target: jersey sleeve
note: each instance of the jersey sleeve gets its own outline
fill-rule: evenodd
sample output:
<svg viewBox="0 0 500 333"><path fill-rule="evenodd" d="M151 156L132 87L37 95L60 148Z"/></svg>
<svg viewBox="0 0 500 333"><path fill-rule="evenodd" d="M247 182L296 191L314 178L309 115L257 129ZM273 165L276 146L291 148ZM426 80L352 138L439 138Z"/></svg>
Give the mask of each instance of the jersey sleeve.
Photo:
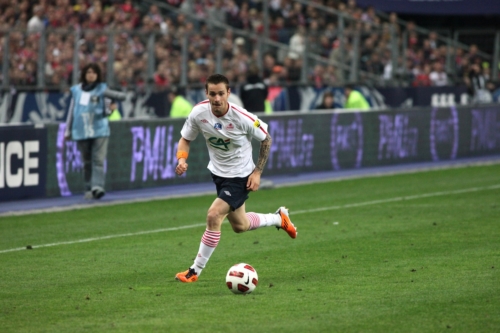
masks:
<svg viewBox="0 0 500 333"><path fill-rule="evenodd" d="M268 125L257 117L255 117L253 123L250 124L249 132L250 134L255 140L262 141L267 137L268 131Z"/></svg>
<svg viewBox="0 0 500 333"><path fill-rule="evenodd" d="M199 129L197 125L195 119L194 114L192 111L187 118L185 122L181 131L181 136L185 139L191 141L195 140L197 136L199 133Z"/></svg>

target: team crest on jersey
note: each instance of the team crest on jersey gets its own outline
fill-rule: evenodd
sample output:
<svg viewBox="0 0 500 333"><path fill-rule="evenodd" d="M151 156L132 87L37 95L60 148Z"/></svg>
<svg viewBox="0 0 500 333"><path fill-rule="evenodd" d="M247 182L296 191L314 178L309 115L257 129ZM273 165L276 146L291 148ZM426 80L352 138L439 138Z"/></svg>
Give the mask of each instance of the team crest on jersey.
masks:
<svg viewBox="0 0 500 333"><path fill-rule="evenodd" d="M260 127L260 122L257 118L257 120L255 120L254 125L257 129L258 128Z"/></svg>
<svg viewBox="0 0 500 333"><path fill-rule="evenodd" d="M215 122L214 127L216 130L221 130L222 128L222 124L220 123L216 123Z"/></svg>
<svg viewBox="0 0 500 333"><path fill-rule="evenodd" d="M231 130L235 129L234 128L234 125L231 123L229 123L226 127L226 129Z"/></svg>

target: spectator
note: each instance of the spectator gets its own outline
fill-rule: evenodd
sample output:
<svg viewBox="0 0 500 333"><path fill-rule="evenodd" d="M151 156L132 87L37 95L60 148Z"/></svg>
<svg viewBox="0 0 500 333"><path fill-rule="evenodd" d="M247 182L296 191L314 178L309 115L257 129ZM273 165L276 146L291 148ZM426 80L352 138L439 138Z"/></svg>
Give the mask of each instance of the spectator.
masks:
<svg viewBox="0 0 500 333"><path fill-rule="evenodd" d="M325 70L324 66L320 64L316 64L313 69L312 71L313 72L309 74L309 82L312 83L314 88L316 89L320 89L324 87L325 85L324 78Z"/></svg>
<svg viewBox="0 0 500 333"><path fill-rule="evenodd" d="M26 11L25 13L24 11L20 13L19 16L16 21L14 27L16 28L23 29L23 30L27 28L28 19L28 15Z"/></svg>
<svg viewBox="0 0 500 333"><path fill-rule="evenodd" d="M126 86L137 87L135 79L144 85L147 79L141 72L146 74L148 65L155 64L153 71L159 71L160 63L167 63L169 75L168 81L180 81L182 38L185 34L196 37L189 37L188 62L196 62L197 69L188 63L191 75L190 83L202 82L216 65L212 36L205 34L213 25L188 20L185 14L170 15L164 20L157 5L148 6L142 15L138 9L136 1L63 0L51 1L34 1L22 0L11 2L5 0L0 13L0 28L27 27L29 18L36 31L49 27L84 29L90 28L121 31L128 35L123 41L119 34L115 35L115 48L113 53L106 45L106 33L82 30L84 44L77 54L80 62L102 62L113 56L116 62L114 77ZM358 67L362 70L361 79L372 80L381 74L379 60L369 61L374 53L387 65L386 50L390 48L393 36L390 27L400 30L397 14L391 13L383 22L371 6L362 11L353 1L326 0L323 4L350 16L345 25L342 51L335 48L341 43L335 15L322 12L313 6L294 2L274 0L270 4L270 38L280 43L289 44L290 50L280 47L273 50L277 64L287 63L281 71L281 81L297 82L303 77L296 72L304 63L311 67L319 64L310 57L306 63L301 58L306 45L309 52L324 58L330 56L331 63L336 65L335 85L341 85L350 73L350 61L358 57L352 57L354 35L360 32L361 60ZM188 9L200 19L223 16L218 22L226 22L234 27L261 34L263 30L263 15L261 1L244 2L235 0L196 0L191 7L183 4L183 9ZM438 44L439 37L434 30L426 36L418 34L414 21L408 21L405 28L408 51L399 62L398 68L386 67L392 78L399 78L398 69L408 73L407 65L411 65L412 72L426 62L440 61L443 65L447 55L446 46ZM68 34L54 45L48 41L45 58L47 63L42 64L41 73L47 66L47 74L41 84L54 84L67 81L72 71L72 58L66 50L74 48L73 34ZM233 47L236 36L231 36L231 42L224 42L222 69L227 71L234 66L234 82L239 84L245 79L248 63L258 59L257 46L254 39L245 37L245 45L234 47L238 55L227 52ZM457 49L455 60L456 66L451 67L452 78L468 83L468 67L461 68L463 58L470 58L470 64L484 62L477 47L473 43L467 53ZM33 82L31 73L28 78L22 73L28 67L32 71L33 65L27 66L26 59L23 54L21 59L17 58L10 62L10 70L15 74L10 81L14 84ZM148 35L160 31L164 37L156 38L154 62L150 62L145 48ZM34 56L28 59L35 60L39 52L38 39L28 41L29 35L24 35L19 42L21 49L34 50ZM278 75L271 72L275 65L263 66L264 79L276 81ZM17 53L18 46L12 46L14 33L10 31L9 36L1 40L2 47L6 38L11 55ZM159 85L167 87L171 83L157 76ZM315 85L320 83L319 75L309 75L306 79L314 79ZM178 0L166 1L177 7L186 1ZM402 45L403 36L397 33L398 45ZM489 70L483 67L483 74L488 80ZM286 68L291 61L298 64L292 68ZM331 81L323 74L324 85ZM290 39L291 32L295 31L294 39ZM226 35L233 32L228 28ZM334 41L334 49L329 47Z"/></svg>
<svg viewBox="0 0 500 333"><path fill-rule="evenodd" d="M341 43L340 39L336 39L332 44L332 50L329 56L330 63L335 66L337 70L336 75L337 80L339 84L344 84L345 80L345 76L344 69L340 66L344 66L348 62L348 58L349 52L351 48L350 45L344 37L343 50L341 47Z"/></svg>
<svg viewBox="0 0 500 333"><path fill-rule="evenodd" d="M432 83L429 76L431 72L431 68L429 64L428 65L427 63L420 66L421 68L419 71L418 69L413 82L412 81L412 85L413 87L426 86L431 86Z"/></svg>
<svg viewBox="0 0 500 333"><path fill-rule="evenodd" d="M157 70L153 75L153 79L156 87L159 91L163 90L167 88L170 82L169 75L169 66L168 62L164 61L162 61L158 66Z"/></svg>
<svg viewBox="0 0 500 333"><path fill-rule="evenodd" d="M476 44L472 44L469 49L469 51L467 55L471 64L478 63L476 64L481 64L482 62L482 58L479 54L479 50L477 45Z"/></svg>
<svg viewBox="0 0 500 333"><path fill-rule="evenodd" d="M259 67L255 64L251 64L248 69L246 78L246 82L241 88L240 96L245 109L251 112L265 112L265 104L268 94L268 86L264 82L259 74Z"/></svg>
<svg viewBox="0 0 500 333"><path fill-rule="evenodd" d="M230 0L227 2L226 11L226 20L227 24L235 28L239 28L241 27L241 23L239 19L239 7L234 0Z"/></svg>
<svg viewBox="0 0 500 333"><path fill-rule="evenodd" d="M384 65L381 60L379 54L376 52L372 52L369 59L366 63L362 68L369 73L373 74L379 77L383 75L384 71Z"/></svg>
<svg viewBox="0 0 500 333"><path fill-rule="evenodd" d="M303 10L303 5L299 2L293 2L293 4L290 9L286 20L286 24L288 27L292 27L305 26L307 22L306 23L307 19L305 13Z"/></svg>
<svg viewBox="0 0 500 333"><path fill-rule="evenodd" d="M431 31L428 36L429 44L432 49L436 49L439 48L439 44L438 37L437 33L435 31Z"/></svg>
<svg viewBox="0 0 500 333"><path fill-rule="evenodd" d="M423 42L422 50L423 54L423 60L426 61L431 61L431 57L433 53L433 50L431 46L430 41L429 39L425 39Z"/></svg>
<svg viewBox="0 0 500 333"><path fill-rule="evenodd" d="M481 103L487 103L491 102L491 95L488 90L486 84L487 84L487 80L483 74L481 67L476 63L472 63L469 74L469 92L472 96L472 102L476 104Z"/></svg>
<svg viewBox="0 0 500 333"><path fill-rule="evenodd" d="M288 57L285 58L283 65L283 70L286 70L282 72L282 73L286 82L290 83L291 82L295 82L300 81L301 77L302 67L302 62L298 54L294 53L290 53Z"/></svg>
<svg viewBox="0 0 500 333"><path fill-rule="evenodd" d="M302 58L305 48L306 38L306 30L305 26L302 25L297 28L296 32L290 39L289 45L290 47L289 53L289 57L292 57L296 59L301 58Z"/></svg>
<svg viewBox="0 0 500 333"><path fill-rule="evenodd" d="M268 52L264 54L263 63L263 73L264 79L267 79L273 72L274 67L277 65L276 58L273 53L269 52Z"/></svg>
<svg viewBox="0 0 500 333"><path fill-rule="evenodd" d="M252 32L258 33L259 34L263 32L264 28L263 20L260 13L255 8L251 8L249 11L249 18Z"/></svg>
<svg viewBox="0 0 500 333"><path fill-rule="evenodd" d="M397 34L398 38L401 35L400 26L398 22L398 14L394 12L391 12L389 15L389 26L392 27L393 30L395 34Z"/></svg>
<svg viewBox="0 0 500 333"><path fill-rule="evenodd" d="M44 11L43 7L40 5L35 5L33 8L33 15L30 19L27 24L27 28L29 32L39 32L43 31L45 27L45 23L43 19Z"/></svg>
<svg viewBox="0 0 500 333"><path fill-rule="evenodd" d="M416 32L412 31L413 32L409 32L408 37L408 48L409 48L414 51L416 51L418 47L419 43L418 35Z"/></svg>
<svg viewBox="0 0 500 333"><path fill-rule="evenodd" d="M329 55L331 48L331 44L330 40L327 36L323 35L322 34L319 38L319 40L317 48L317 53L321 56L325 58L327 58Z"/></svg>
<svg viewBox="0 0 500 333"><path fill-rule="evenodd" d="M338 71L336 67L333 65L328 65L323 75L323 81L326 86L337 87L341 86L341 84L338 79L337 81L337 77L336 75Z"/></svg>
<svg viewBox="0 0 500 333"><path fill-rule="evenodd" d="M322 103L315 108L318 110L333 109L335 108L334 103L334 97L333 93L329 91L325 91L323 95Z"/></svg>
<svg viewBox="0 0 500 333"><path fill-rule="evenodd" d="M234 44L233 55L237 56L238 55L242 54L246 54L245 47L245 39L242 37L238 37L234 40Z"/></svg>
<svg viewBox="0 0 500 333"><path fill-rule="evenodd" d="M358 7L357 6L356 0L347 0L346 5L346 9L347 13L353 16L355 12Z"/></svg>
<svg viewBox="0 0 500 333"><path fill-rule="evenodd" d="M174 86L171 86L168 93L168 99L171 104L170 114L170 118L187 118L193 107L191 103L181 95L178 88Z"/></svg>
<svg viewBox="0 0 500 333"><path fill-rule="evenodd" d="M150 6L147 15L153 22L159 25L160 25L165 22L158 8L158 6L153 4L153 5Z"/></svg>
<svg viewBox="0 0 500 333"><path fill-rule="evenodd" d="M282 17L277 17L274 22L275 22L273 26L271 31L275 37L277 42L285 44L289 44L291 36L290 35L290 31L285 26L285 19Z"/></svg>
<svg viewBox="0 0 500 333"><path fill-rule="evenodd" d="M366 8L361 17L361 19L363 22L367 22L372 24L376 22L376 15L375 8L371 5Z"/></svg>
<svg viewBox="0 0 500 333"><path fill-rule="evenodd" d="M487 84L487 88L490 93L492 96L492 102L496 103L500 103L500 90L496 83L492 81L488 81Z"/></svg>
<svg viewBox="0 0 500 333"><path fill-rule="evenodd" d="M344 106L345 109L359 110L366 111L370 109L370 106L368 102L365 98L359 91L355 90L354 89L354 85L350 84L347 84L344 88L344 93L346 98L346 102Z"/></svg>
<svg viewBox="0 0 500 333"><path fill-rule="evenodd" d="M487 81L491 80L491 71L490 64L487 62L483 62L482 65L482 71L483 75Z"/></svg>
<svg viewBox="0 0 500 333"><path fill-rule="evenodd" d="M224 24L226 23L226 13L223 7L224 4L223 4L222 0L215 0L213 5L207 9L207 22L209 22L210 26L210 32L211 34L215 34L217 36L223 31L222 28L214 26L215 25L210 24L212 22L216 22Z"/></svg>
<svg viewBox="0 0 500 333"><path fill-rule="evenodd" d="M468 57L463 57L459 58L460 63L457 66L456 71L456 75L457 79L463 82L467 85L469 84L469 79L468 75L470 71L470 62Z"/></svg>
<svg viewBox="0 0 500 333"><path fill-rule="evenodd" d="M429 76L431 83L432 86L444 86L448 85L448 77L446 72L445 72L443 67L444 67L442 63L436 60L433 64L433 69Z"/></svg>

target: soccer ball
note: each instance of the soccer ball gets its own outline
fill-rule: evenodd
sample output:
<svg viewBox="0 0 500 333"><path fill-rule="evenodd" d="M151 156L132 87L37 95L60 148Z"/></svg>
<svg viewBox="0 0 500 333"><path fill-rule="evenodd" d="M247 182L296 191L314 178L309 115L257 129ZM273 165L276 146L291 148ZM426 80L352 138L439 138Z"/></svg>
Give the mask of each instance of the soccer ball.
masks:
<svg viewBox="0 0 500 333"><path fill-rule="evenodd" d="M244 263L239 263L231 267L227 273L226 278L226 285L233 293L238 294L248 294L254 291L258 283L258 276L256 271L251 265Z"/></svg>

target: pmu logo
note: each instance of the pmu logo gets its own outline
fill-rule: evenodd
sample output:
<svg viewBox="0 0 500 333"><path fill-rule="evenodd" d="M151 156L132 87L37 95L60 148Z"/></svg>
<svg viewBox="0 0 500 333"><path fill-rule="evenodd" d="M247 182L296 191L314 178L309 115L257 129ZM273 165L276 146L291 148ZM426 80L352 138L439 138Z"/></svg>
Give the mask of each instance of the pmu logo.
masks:
<svg viewBox="0 0 500 333"><path fill-rule="evenodd" d="M229 151L230 139L224 139L213 137L212 137L208 139L208 140L213 148L219 149L225 151Z"/></svg>
<svg viewBox="0 0 500 333"><path fill-rule="evenodd" d="M354 164L355 169L361 167L363 152L363 128L362 117L360 113L353 113L336 114L338 113L332 115L331 126L331 133L330 148L332 165L335 170L342 169L341 164Z"/></svg>
<svg viewBox="0 0 500 333"><path fill-rule="evenodd" d="M410 118L408 114L383 114L378 116L379 120L379 135L378 160L389 159L403 159L417 156L418 134L418 128L410 126Z"/></svg>
<svg viewBox="0 0 500 333"><path fill-rule="evenodd" d="M493 109L487 109L485 110L471 110L472 121L471 124L471 132L470 149L472 152L477 151L482 151L495 150L500 148L500 111Z"/></svg>
<svg viewBox="0 0 500 333"><path fill-rule="evenodd" d="M64 135L66 127L66 123L59 123L56 145L56 168L58 184L61 196L70 196L72 193L67 182L66 175L73 172L81 173L83 169L83 161L80 153L77 147L76 141L65 141Z"/></svg>
<svg viewBox="0 0 500 333"><path fill-rule="evenodd" d="M430 149L433 160L438 161L441 159L455 159L457 155L459 140L459 124L458 113L455 107L453 106L448 109L446 108L443 109L433 108L431 112L430 135Z"/></svg>

